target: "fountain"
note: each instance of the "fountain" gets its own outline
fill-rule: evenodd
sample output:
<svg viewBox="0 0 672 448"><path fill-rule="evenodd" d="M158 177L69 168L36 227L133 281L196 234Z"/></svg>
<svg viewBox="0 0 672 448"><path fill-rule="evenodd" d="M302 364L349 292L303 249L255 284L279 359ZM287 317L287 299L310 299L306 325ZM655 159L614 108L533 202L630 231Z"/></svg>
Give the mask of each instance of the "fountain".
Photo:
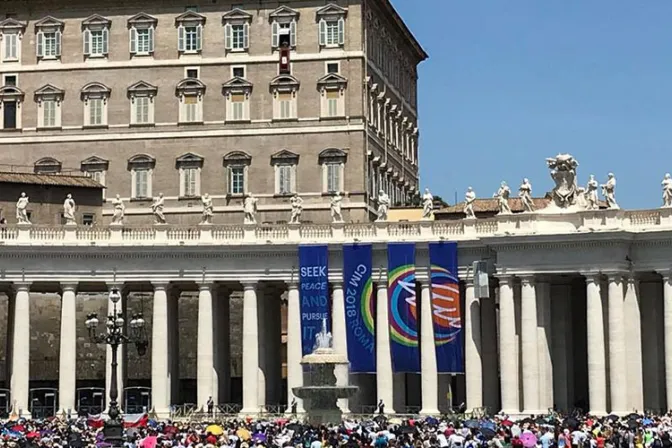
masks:
<svg viewBox="0 0 672 448"><path fill-rule="evenodd" d="M313 425L340 424L342 420L342 413L337 404L337 400L352 397L357 391L359 387L347 385L347 379L345 385L338 385L334 371L336 366L349 364L346 356L335 352L332 346L332 336L327 330L326 319L323 319L321 332L316 335L316 342L313 352L303 357L301 364L307 367L307 372L304 376L304 386L293 388L293 393L298 397L304 400L304 407L306 411L308 422Z"/></svg>

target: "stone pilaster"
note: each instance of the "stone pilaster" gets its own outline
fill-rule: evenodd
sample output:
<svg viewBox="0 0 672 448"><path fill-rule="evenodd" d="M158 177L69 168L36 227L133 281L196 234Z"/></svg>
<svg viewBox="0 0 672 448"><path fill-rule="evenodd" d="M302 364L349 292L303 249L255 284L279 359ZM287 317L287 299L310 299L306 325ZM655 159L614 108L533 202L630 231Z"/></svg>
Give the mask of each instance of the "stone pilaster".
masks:
<svg viewBox="0 0 672 448"><path fill-rule="evenodd" d="M587 334L588 378L589 393L590 413L594 415L605 415L607 403L606 374L606 356L604 334L603 309L602 304L600 276L594 274L590 274L586 276L587 289Z"/></svg>
<svg viewBox="0 0 672 448"><path fill-rule="evenodd" d="M62 292L61 305L60 338L59 363L59 411L66 414L70 412L74 414L76 409L75 403L76 387L76 360L77 344L76 293L77 283L61 283Z"/></svg>
<svg viewBox="0 0 672 448"><path fill-rule="evenodd" d="M608 332L609 376L611 412L619 415L623 415L628 412L628 402L627 398L628 384L626 360L625 326L624 313L624 296L622 276L619 272L618 274L610 274L608 277Z"/></svg>
<svg viewBox="0 0 672 448"><path fill-rule="evenodd" d="M535 280L534 276L523 276L521 279L521 330L523 397L523 413L528 414L540 414L541 412L539 405L539 371L537 321L537 301Z"/></svg>
<svg viewBox="0 0 672 448"><path fill-rule="evenodd" d="M214 351L213 306L213 289L214 285L211 283L203 283L199 285L198 310L197 355L197 405L199 409L206 410L208 401L211 397L214 401Z"/></svg>
<svg viewBox="0 0 672 448"><path fill-rule="evenodd" d="M168 312L168 304L167 283L153 283L154 290L153 303L152 328L151 376L152 394L152 406L154 410L159 417L166 418L170 416L170 391L169 376L170 372L169 347L169 334L171 330L169 327Z"/></svg>
<svg viewBox="0 0 672 448"><path fill-rule="evenodd" d="M499 318L500 380L501 382L500 389L502 400L502 409L505 414L518 414L520 410L519 377L519 373L517 351L514 343L511 343L516 340L515 321L515 308L513 283L514 277L509 275L499 276L499 301L500 299Z"/></svg>
<svg viewBox="0 0 672 448"><path fill-rule="evenodd" d="M259 414L260 408L258 391L259 353L259 327L258 322L257 281L250 281L248 282L243 282L243 324L242 328L243 334L242 342L243 352L243 408L240 414L249 415Z"/></svg>
<svg viewBox="0 0 672 448"><path fill-rule="evenodd" d="M475 297L474 284L472 279L468 279L465 283L465 309L464 313L465 319L464 324L465 346L465 371L466 393L466 404L468 412L483 406L483 366L482 351L481 318L480 300Z"/></svg>
<svg viewBox="0 0 672 448"><path fill-rule="evenodd" d="M22 416L29 415L29 393L30 363L30 288L31 284L27 282L21 282L19 283L14 283L15 294L13 310L13 324L12 357L11 363L12 365L10 382L11 398L13 405L13 410Z"/></svg>

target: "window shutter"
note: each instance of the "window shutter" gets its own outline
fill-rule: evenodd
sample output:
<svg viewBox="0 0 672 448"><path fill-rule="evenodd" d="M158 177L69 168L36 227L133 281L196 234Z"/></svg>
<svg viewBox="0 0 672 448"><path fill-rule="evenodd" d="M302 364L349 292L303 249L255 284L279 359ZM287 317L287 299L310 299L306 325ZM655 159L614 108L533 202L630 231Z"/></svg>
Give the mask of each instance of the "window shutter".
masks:
<svg viewBox="0 0 672 448"><path fill-rule="evenodd" d="M137 52L137 32L136 30L133 26L129 31L129 52L133 54Z"/></svg>
<svg viewBox="0 0 672 448"><path fill-rule="evenodd" d="M295 20L292 20L290 24L290 46L292 47L296 47L297 39L297 24Z"/></svg>
<svg viewBox="0 0 672 448"><path fill-rule="evenodd" d="M37 53L37 57L43 57L43 40L44 36L42 32L38 32L36 37L37 41L37 47L36 51Z"/></svg>
<svg viewBox="0 0 672 448"><path fill-rule="evenodd" d="M323 19L321 19L319 25L319 45L323 46L326 45L326 21Z"/></svg>
<svg viewBox="0 0 672 448"><path fill-rule="evenodd" d="M278 48L279 44L279 37L278 32L279 26L278 22L274 21L272 24L272 48L274 49Z"/></svg>
<svg viewBox="0 0 672 448"><path fill-rule="evenodd" d="M227 186L227 194L232 194L233 190L232 189L232 182L231 167L227 165L225 172L225 182Z"/></svg>
<svg viewBox="0 0 672 448"><path fill-rule="evenodd" d="M245 22L243 29L243 48L248 50L249 46L249 24Z"/></svg>
<svg viewBox="0 0 672 448"><path fill-rule="evenodd" d="M152 53L154 52L154 27L150 27L148 31L149 47L149 52Z"/></svg>
<svg viewBox="0 0 672 448"><path fill-rule="evenodd" d="M18 53L17 49L18 45L18 36L17 34L13 34L11 39L9 39L10 44L11 48L11 52L10 54L12 58L16 58L18 57Z"/></svg>
<svg viewBox="0 0 672 448"><path fill-rule="evenodd" d="M108 28L104 28L102 31L102 40L103 54L108 54L109 44L108 46L109 36L109 32Z"/></svg>
<svg viewBox="0 0 672 448"><path fill-rule="evenodd" d="M196 190L196 178L197 170L195 169L189 169L190 176L189 177L189 195L194 195L197 193Z"/></svg>
<svg viewBox="0 0 672 448"><path fill-rule="evenodd" d="M225 32L225 49L227 50L231 50L232 48L232 29L231 24L227 23L224 28Z"/></svg>
<svg viewBox="0 0 672 448"><path fill-rule="evenodd" d="M203 28L202 24L199 24L196 28L196 47L198 51L202 50L202 32Z"/></svg>
<svg viewBox="0 0 672 448"><path fill-rule="evenodd" d="M344 36L345 32L345 20L342 16L338 21L338 33L339 45L344 45L344 40L345 40Z"/></svg>
<svg viewBox="0 0 672 448"><path fill-rule="evenodd" d="M60 30L57 30L55 34L55 52L57 57L61 57L61 46L62 34Z"/></svg>
<svg viewBox="0 0 672 448"><path fill-rule="evenodd" d="M185 51L185 50L184 28L181 24L178 28L178 51Z"/></svg>

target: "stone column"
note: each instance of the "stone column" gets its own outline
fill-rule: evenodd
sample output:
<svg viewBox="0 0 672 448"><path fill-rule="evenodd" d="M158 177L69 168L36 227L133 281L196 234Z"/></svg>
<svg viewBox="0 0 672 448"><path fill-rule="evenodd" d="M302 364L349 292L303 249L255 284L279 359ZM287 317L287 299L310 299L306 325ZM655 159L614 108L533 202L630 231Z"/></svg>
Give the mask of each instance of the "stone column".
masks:
<svg viewBox="0 0 672 448"><path fill-rule="evenodd" d="M475 298L473 279L469 278L465 283L465 314L464 312L465 359L466 402L467 412L470 412L477 408L483 407L483 370L481 328L481 312L479 299Z"/></svg>
<svg viewBox="0 0 672 448"><path fill-rule="evenodd" d="M589 400L590 412L593 415L605 415L607 398L606 393L606 359L604 333L603 313L601 292L600 277L596 274L590 274L586 276L587 290L587 345Z"/></svg>
<svg viewBox="0 0 672 448"><path fill-rule="evenodd" d="M118 396L117 400L120 408L124 410L124 390L126 365L125 347L122 345L117 348L117 382ZM111 366L112 358L112 349L108 344L106 347L106 379L105 383L106 391L106 395L105 410L109 409L110 403L110 392L112 377L112 370ZM109 292L116 288L122 296L116 306L116 312L121 313L126 310L128 297L128 291L124 289L124 284L113 284L108 286ZM108 315L114 314L115 305L108 297ZM101 325L98 331L106 331L105 325ZM106 318L100 319L101 324L106 323ZM125 329L129 319L125 319L124 328Z"/></svg>
<svg viewBox="0 0 672 448"><path fill-rule="evenodd" d="M243 296L243 326L242 330L243 334L242 342L243 352L243 363L242 370L243 378L242 382L243 388L243 408L240 414L258 414L260 410L258 399L259 344L259 336L257 302L257 281L243 282L244 293Z"/></svg>
<svg viewBox="0 0 672 448"><path fill-rule="evenodd" d="M623 415L628 412L627 391L628 386L627 375L625 337L624 305L623 300L624 299L622 278L622 274L608 274L608 332L609 342L608 346L609 360L609 376L611 412L619 415Z"/></svg>
<svg viewBox="0 0 672 448"><path fill-rule="evenodd" d="M420 325L421 379L422 405L421 414L426 415L437 415L440 413L438 407L438 374L436 354L436 348L434 334L431 282L428 278L421 281Z"/></svg>
<svg viewBox="0 0 672 448"><path fill-rule="evenodd" d="M294 387L299 387L303 385L303 369L301 364L302 354L301 323L299 286L297 282L288 282L287 325L287 384L288 390L287 394L288 402L287 413L291 412L292 402L296 399L297 407L297 412L304 412L303 407L303 401L294 395L293 390Z"/></svg>
<svg viewBox="0 0 672 448"><path fill-rule="evenodd" d="M538 414L542 413L539 406L539 370L538 347L537 322L537 301L534 276L523 276L521 279L521 327L522 367L523 391L523 414Z"/></svg>
<svg viewBox="0 0 672 448"><path fill-rule="evenodd" d="M154 290L153 303L152 326L151 380L152 392L152 406L157 415L162 418L167 418L170 414L170 400L169 395L170 391L169 376L170 367L169 358L169 335L168 308L167 283L153 283Z"/></svg>
<svg viewBox="0 0 672 448"><path fill-rule="evenodd" d="M207 403L210 397L214 398L214 392L213 388L214 380L214 351L213 306L213 283L204 283L199 285L198 310L197 355L197 406L205 412L207 409Z"/></svg>
<svg viewBox="0 0 672 448"><path fill-rule="evenodd" d="M390 341L388 321L388 293L386 280L380 280L376 286L377 290L376 297L376 361L377 401L382 400L385 406L384 413L394 414L394 384L391 355Z"/></svg>
<svg viewBox="0 0 672 448"><path fill-rule="evenodd" d="M333 287L332 300L332 323L333 347L337 354L341 354L347 357L347 341L346 326L345 303L343 287L342 281L336 281L331 283ZM335 368L335 375L337 379L337 385L346 385L349 381L349 365L340 365ZM338 399L338 405L343 413L349 413L348 399Z"/></svg>
<svg viewBox="0 0 672 448"><path fill-rule="evenodd" d="M257 298L257 329L258 351L257 392L258 392L257 399L258 404L261 409L266 410L265 405L267 404L266 397L267 379L266 375L267 365L267 356L269 329L269 316L268 309L269 297L266 293L265 289L262 285L258 285L256 290Z"/></svg>
<svg viewBox="0 0 672 448"><path fill-rule="evenodd" d="M537 330L538 355L539 365L539 410L545 413L554 406L553 373L553 365L551 355L551 342L552 338L551 327L551 286L548 279L539 279L536 284L537 302L538 307L537 312L538 321Z"/></svg>
<svg viewBox="0 0 672 448"><path fill-rule="evenodd" d="M66 414L70 411L74 414L76 409L75 403L76 387L76 355L77 341L76 332L77 328L76 309L76 293L77 283L64 283L60 285L62 290L61 310L60 333L59 368L59 411Z"/></svg>
<svg viewBox="0 0 672 448"><path fill-rule="evenodd" d="M665 375L665 385L667 401L666 410L672 410L672 272L668 271L663 273L663 320Z"/></svg>
<svg viewBox="0 0 672 448"><path fill-rule="evenodd" d="M515 319L515 308L513 282L514 277L509 275L499 276L499 342L500 364L500 379L501 383L500 387L502 407L502 411L506 414L518 414L520 410L519 379L519 374L517 352L514 342L516 340Z"/></svg>
<svg viewBox="0 0 672 448"><path fill-rule="evenodd" d="M627 330L626 347L626 363L627 367L626 371L628 398L627 410L636 410L640 412L644 411L643 357L642 350L642 335L640 305L639 282L634 273L630 273L627 278L625 296L623 304L624 315L627 316L627 325L625 316L623 332Z"/></svg>
<svg viewBox="0 0 672 448"><path fill-rule="evenodd" d="M11 398L13 405L14 411L22 416L29 415L30 342L30 294L29 289L31 284L27 282L22 282L18 283L14 283L15 293L13 321L12 358L12 365L10 382Z"/></svg>

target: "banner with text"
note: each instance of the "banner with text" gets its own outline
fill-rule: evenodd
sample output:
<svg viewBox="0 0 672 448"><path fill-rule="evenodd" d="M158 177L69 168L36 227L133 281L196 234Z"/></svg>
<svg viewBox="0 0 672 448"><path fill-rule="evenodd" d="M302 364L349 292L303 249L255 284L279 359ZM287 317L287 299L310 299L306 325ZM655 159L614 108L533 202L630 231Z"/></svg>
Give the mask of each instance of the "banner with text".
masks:
<svg viewBox="0 0 672 448"><path fill-rule="evenodd" d="M315 343L316 335L321 331L323 319L326 319L327 328L330 328L328 268L328 247L324 245L299 245L299 264L301 328L302 354L306 355L312 353Z"/></svg>
<svg viewBox="0 0 672 448"><path fill-rule="evenodd" d="M367 244L343 245L344 268L346 328L348 353L350 364L350 372L355 373L376 373L375 345L375 332L374 323L375 309L373 297L372 264L372 244Z"/></svg>
<svg viewBox="0 0 672 448"><path fill-rule="evenodd" d="M431 270L433 325L436 349L437 367L439 373L464 373L463 341L464 335L462 330L461 321L460 289L458 275L457 242L435 242L429 244L429 251Z"/></svg>
<svg viewBox="0 0 672 448"><path fill-rule="evenodd" d="M389 321L390 341L393 370L397 372L416 373L420 372L420 368L418 328L418 317L416 302L415 275L415 243L388 243L388 285Z"/></svg>

